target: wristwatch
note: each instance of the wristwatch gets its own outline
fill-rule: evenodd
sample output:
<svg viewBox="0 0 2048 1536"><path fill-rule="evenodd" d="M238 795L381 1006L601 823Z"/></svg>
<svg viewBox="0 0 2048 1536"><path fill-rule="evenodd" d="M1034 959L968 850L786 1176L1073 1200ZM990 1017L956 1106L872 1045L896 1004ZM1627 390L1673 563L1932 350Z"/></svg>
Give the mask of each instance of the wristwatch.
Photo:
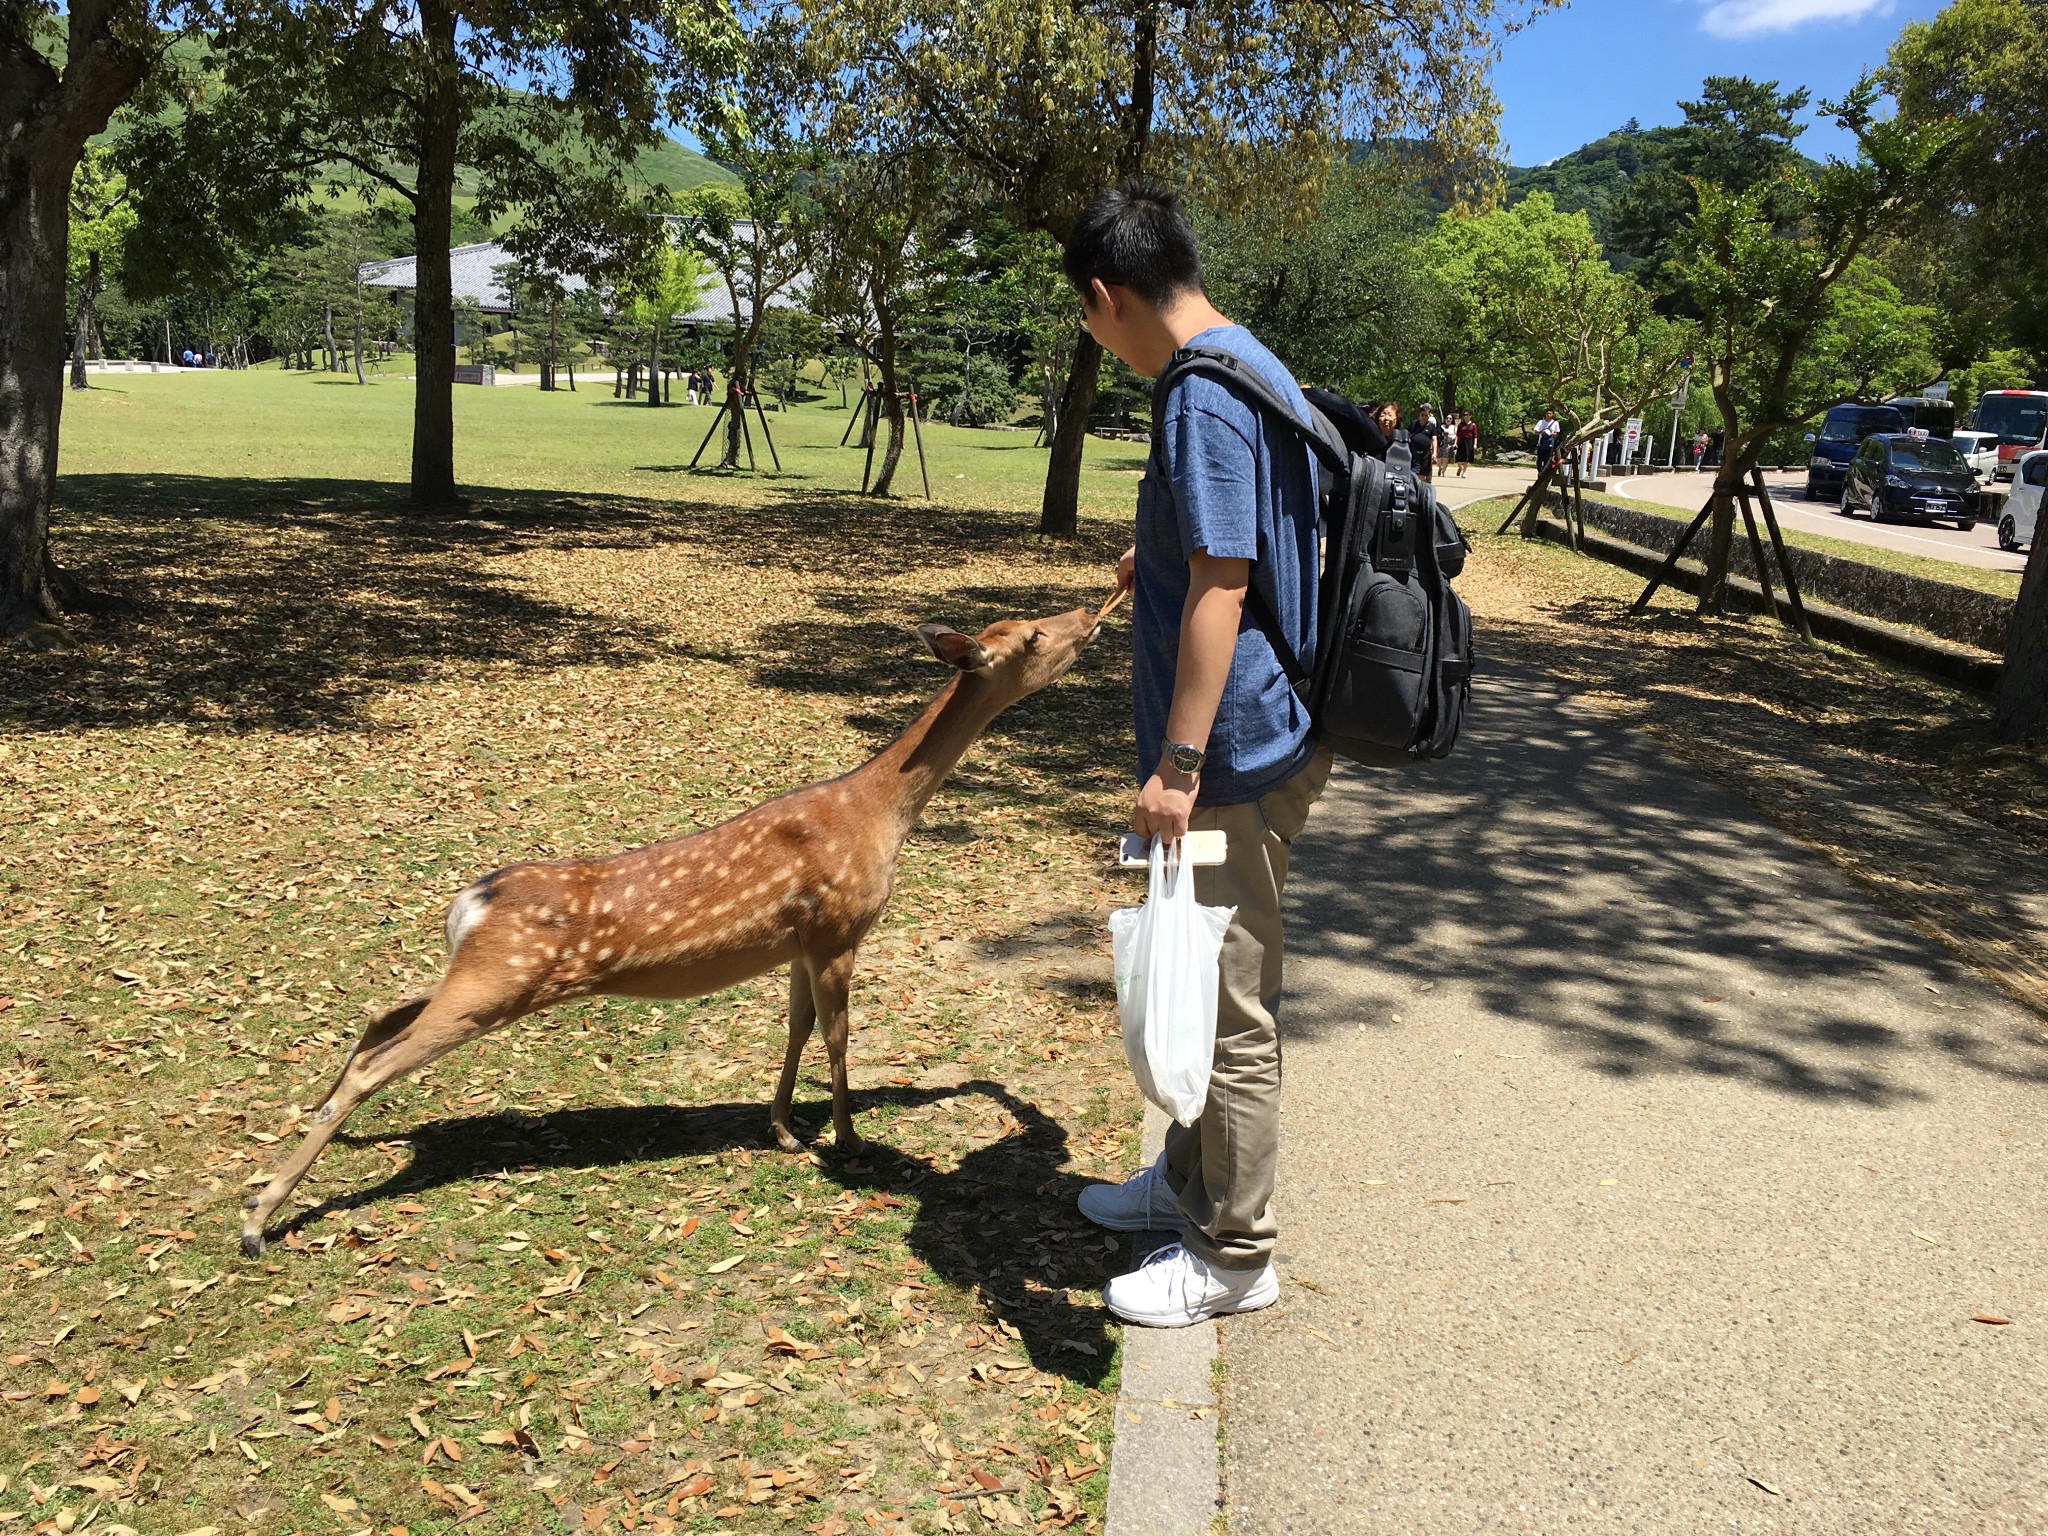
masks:
<svg viewBox="0 0 2048 1536"><path fill-rule="evenodd" d="M1184 775L1192 776L1200 772L1207 754L1201 749L1190 744L1167 741L1164 745L1164 758L1175 770Z"/></svg>

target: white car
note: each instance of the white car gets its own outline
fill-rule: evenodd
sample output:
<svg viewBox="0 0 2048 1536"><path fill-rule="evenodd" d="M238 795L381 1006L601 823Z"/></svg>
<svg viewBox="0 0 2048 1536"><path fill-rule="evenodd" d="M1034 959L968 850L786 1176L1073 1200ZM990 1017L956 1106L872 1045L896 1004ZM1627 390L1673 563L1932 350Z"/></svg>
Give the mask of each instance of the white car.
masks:
<svg viewBox="0 0 2048 1536"><path fill-rule="evenodd" d="M1959 428L1952 435L1952 444L1964 461L1980 479L1989 482L1995 476L1997 468L1999 439L1996 433Z"/></svg>
<svg viewBox="0 0 2048 1536"><path fill-rule="evenodd" d="M2017 461L2012 486L1997 525L1997 538L2000 549L2013 551L2030 544L2034 538L2044 493L2044 487L2048 487L2048 450L2037 450L2026 454Z"/></svg>

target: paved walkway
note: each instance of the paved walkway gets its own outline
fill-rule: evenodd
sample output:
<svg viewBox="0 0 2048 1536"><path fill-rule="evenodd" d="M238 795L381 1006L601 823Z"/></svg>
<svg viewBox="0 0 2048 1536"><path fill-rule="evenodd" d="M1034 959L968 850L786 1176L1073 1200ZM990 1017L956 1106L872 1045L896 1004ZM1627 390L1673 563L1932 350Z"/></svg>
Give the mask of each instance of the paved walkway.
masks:
<svg viewBox="0 0 2048 1536"><path fill-rule="evenodd" d="M1737 801L1534 678L1496 677L1482 684L1469 735L1449 761L1411 776L1341 770L1298 849L1291 886L1280 1308L1224 1325L1224 1481L1236 1528L1245 1532L1723 1531L2011 1533L2048 1531L2048 1025L2005 1001Z"/></svg>

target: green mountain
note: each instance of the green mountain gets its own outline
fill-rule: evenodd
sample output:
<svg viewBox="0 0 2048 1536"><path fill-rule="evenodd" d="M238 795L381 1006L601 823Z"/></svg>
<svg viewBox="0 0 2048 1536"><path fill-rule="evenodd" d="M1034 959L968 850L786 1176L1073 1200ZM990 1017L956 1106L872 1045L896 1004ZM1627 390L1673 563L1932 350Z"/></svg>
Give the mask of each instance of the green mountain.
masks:
<svg viewBox="0 0 2048 1536"><path fill-rule="evenodd" d="M671 138L665 138L662 145L646 152L637 159L635 166L641 180L650 185L658 183L677 193L711 182L735 182L737 177L724 167Z"/></svg>
<svg viewBox="0 0 2048 1536"><path fill-rule="evenodd" d="M1561 212L1585 212L1594 234L1614 265L1626 267L1629 258L1611 248L1611 223L1613 207L1636 179L1660 166L1686 130L1669 126L1644 130L1632 125L1593 141L1542 166L1508 169L1505 201L1511 206L1535 191L1547 192Z"/></svg>

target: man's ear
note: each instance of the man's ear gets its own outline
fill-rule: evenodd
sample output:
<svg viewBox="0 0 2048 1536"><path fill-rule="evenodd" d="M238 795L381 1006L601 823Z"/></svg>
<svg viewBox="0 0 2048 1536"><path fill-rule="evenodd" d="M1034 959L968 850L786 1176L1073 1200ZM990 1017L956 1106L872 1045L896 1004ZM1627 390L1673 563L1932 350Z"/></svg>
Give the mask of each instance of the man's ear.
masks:
<svg viewBox="0 0 2048 1536"><path fill-rule="evenodd" d="M984 670L991 665L991 658L976 638L962 634L942 624L928 623L918 627L917 633L936 658L964 672Z"/></svg>

